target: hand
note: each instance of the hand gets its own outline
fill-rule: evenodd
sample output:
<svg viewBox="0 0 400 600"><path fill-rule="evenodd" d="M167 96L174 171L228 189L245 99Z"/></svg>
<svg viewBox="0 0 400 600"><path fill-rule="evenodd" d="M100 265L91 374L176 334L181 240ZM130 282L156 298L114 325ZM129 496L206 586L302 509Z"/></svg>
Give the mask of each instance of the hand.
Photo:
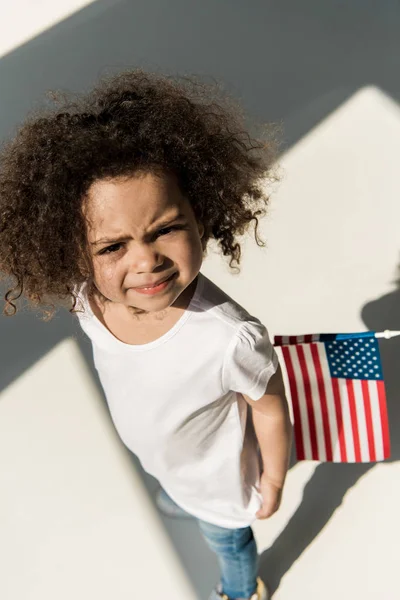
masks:
<svg viewBox="0 0 400 600"><path fill-rule="evenodd" d="M271 517L279 508L281 502L282 490L282 486L279 486L268 479L267 475L263 473L261 477L260 484L260 491L263 499L263 503L261 508L256 514L257 519L265 519Z"/></svg>

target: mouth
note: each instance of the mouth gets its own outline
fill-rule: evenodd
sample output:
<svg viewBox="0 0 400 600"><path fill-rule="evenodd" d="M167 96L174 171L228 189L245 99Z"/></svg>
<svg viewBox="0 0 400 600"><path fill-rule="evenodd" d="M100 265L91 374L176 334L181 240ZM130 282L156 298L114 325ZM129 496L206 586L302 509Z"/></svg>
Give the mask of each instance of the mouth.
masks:
<svg viewBox="0 0 400 600"><path fill-rule="evenodd" d="M165 290L176 276L178 274L174 273L173 274L157 283L153 285L149 286L145 286L137 287L133 288L135 292L147 295L153 295Z"/></svg>

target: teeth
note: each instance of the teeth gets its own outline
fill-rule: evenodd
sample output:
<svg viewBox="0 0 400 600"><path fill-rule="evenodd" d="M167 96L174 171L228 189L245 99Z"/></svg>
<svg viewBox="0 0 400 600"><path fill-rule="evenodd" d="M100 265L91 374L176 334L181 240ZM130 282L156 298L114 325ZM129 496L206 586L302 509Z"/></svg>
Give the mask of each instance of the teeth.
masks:
<svg viewBox="0 0 400 600"><path fill-rule="evenodd" d="M162 285L160 284L165 282L162 282L153 286L141 288L142 289L149 290L147 289L152 289L159 286L160 285Z"/></svg>
<svg viewBox="0 0 400 600"><path fill-rule="evenodd" d="M137 288L140 289L146 290L153 289L156 287L157 287L162 284L169 280L172 276L171 275L168 279L161 282L155 285L147 287Z"/></svg>

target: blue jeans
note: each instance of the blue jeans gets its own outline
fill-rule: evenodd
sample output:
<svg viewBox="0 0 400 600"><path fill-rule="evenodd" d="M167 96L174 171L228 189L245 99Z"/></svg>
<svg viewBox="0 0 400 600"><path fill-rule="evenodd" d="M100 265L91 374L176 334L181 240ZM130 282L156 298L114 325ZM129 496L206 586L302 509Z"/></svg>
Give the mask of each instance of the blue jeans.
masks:
<svg viewBox="0 0 400 600"><path fill-rule="evenodd" d="M256 591L259 561L257 547L251 527L232 529L220 527L201 520L197 519L202 534L207 544L212 551L216 553L220 568L222 592L231 599L242 598L249 598ZM159 509L166 515L177 517L191 517L188 513L178 506L161 487L157 502Z"/></svg>
<svg viewBox="0 0 400 600"><path fill-rule="evenodd" d="M222 592L232 599L241 598L250 598L252 594L256 591L258 571L258 552L252 529L249 527L234 529L223 528L204 521L198 520L201 532L210 549L216 553L221 572L221 578Z"/></svg>

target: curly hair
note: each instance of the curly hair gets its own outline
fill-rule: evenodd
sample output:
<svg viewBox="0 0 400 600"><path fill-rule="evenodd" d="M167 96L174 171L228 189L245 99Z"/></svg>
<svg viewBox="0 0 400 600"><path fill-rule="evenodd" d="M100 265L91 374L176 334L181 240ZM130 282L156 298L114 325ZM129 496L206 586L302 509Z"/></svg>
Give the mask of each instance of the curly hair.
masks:
<svg viewBox="0 0 400 600"><path fill-rule="evenodd" d="M77 300L76 289L91 277L92 273L82 201L95 180L135 174L139 171L164 170L176 174L182 192L190 202L197 220L203 224L205 245L212 238L218 243L224 255L230 257L230 268L240 263L241 249L236 237L243 235L253 220L256 244L264 246L257 233L258 218L265 215L268 199L264 179L271 177L275 143L272 135L264 135L263 139L253 139L246 131L241 110L218 92L215 100L216 88L188 79L175 79L135 70L104 78L89 93L78 95L53 95L55 106L30 114L12 140L5 144L0 153L0 272L13 281L5 296L4 314L11 315L17 312L16 300L22 296L43 310L48 320L54 312L54 300L68 300L74 313Z"/></svg>

